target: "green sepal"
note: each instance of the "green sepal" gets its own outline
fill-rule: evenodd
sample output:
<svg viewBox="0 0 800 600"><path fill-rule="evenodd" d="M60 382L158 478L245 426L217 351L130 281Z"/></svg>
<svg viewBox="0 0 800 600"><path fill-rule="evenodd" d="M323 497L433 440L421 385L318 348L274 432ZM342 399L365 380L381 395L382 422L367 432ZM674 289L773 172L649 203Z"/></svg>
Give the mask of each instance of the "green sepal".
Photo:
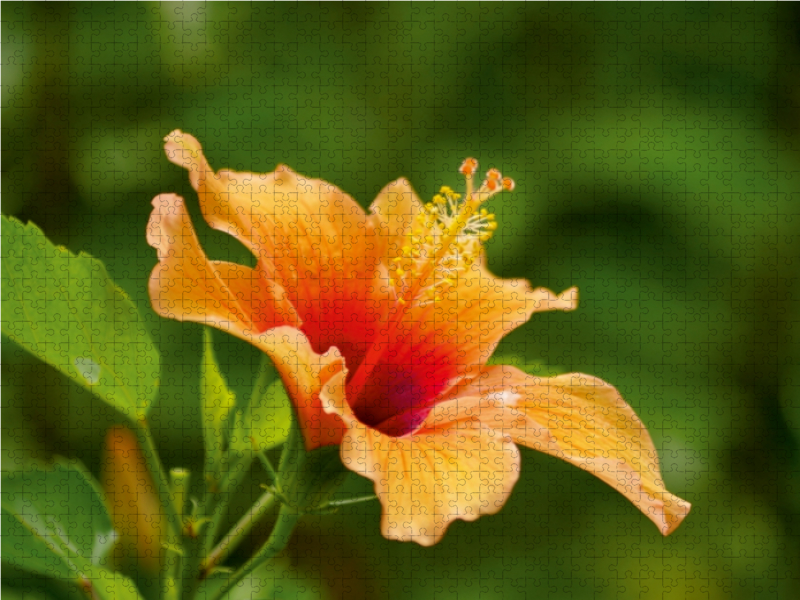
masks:
<svg viewBox="0 0 800 600"><path fill-rule="evenodd" d="M234 423L234 430L231 440L231 450L239 454L243 454L247 452L258 452L268 450L286 441L290 432L292 420L292 411L290 401L281 380L277 379L269 384L264 392L253 397L249 406L237 412Z"/></svg>
<svg viewBox="0 0 800 600"><path fill-rule="evenodd" d="M76 255L51 243L36 225L2 217L2 332L36 357L57 369L133 420L146 416L156 395L160 370L160 359L135 305L123 290L111 281L104 266L100 261L85 254Z"/></svg>
<svg viewBox="0 0 800 600"><path fill-rule="evenodd" d="M326 504L345 480L350 472L341 462L338 446L327 446L307 451L296 419L293 419L290 432L283 450L279 467L277 491L284 502L300 512L306 513L315 511Z"/></svg>
<svg viewBox="0 0 800 600"><path fill-rule="evenodd" d="M204 329L204 348L201 366L201 413L207 472L215 477L224 465L225 432L227 431L228 418L235 405L235 394L229 389L220 369L214 353L211 333L209 329Z"/></svg>

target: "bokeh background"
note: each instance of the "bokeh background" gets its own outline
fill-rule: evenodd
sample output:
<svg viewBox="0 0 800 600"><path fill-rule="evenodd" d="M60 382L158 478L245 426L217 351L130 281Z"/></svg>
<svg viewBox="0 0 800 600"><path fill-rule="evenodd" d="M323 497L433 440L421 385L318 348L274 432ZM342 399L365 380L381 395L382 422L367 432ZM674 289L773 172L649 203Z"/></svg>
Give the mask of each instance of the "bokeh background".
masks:
<svg viewBox="0 0 800 600"><path fill-rule="evenodd" d="M36 222L53 241L101 258L148 319L163 359L162 389L152 418L168 464L200 470L202 449L197 409L201 327L158 319L149 307L145 283L156 257L144 238L151 198L163 191L183 194L211 257L250 262L246 249L203 224L185 173L164 158L161 139L177 127L201 139L213 167L267 172L280 163L337 184L365 207L386 182L405 175L425 199L444 185L460 186L457 167L469 155L517 180L517 190L492 202L501 228L487 247L491 270L559 291L577 284L581 300L578 312L540 314L505 340L499 352L595 375L616 385L646 423L657 445L667 487L694 504L684 524L667 539L626 500L590 475L551 457L523 449L521 479L502 513L471 523L460 522L433 548L386 541L379 535L377 502L304 521L285 556L289 580L280 598L471 599L800 598L800 315L798 269L800 262L800 10L775 3L604 4L430 3L2 3L2 212ZM2 468L13 469L60 454L76 457L98 471L104 432L120 418L94 398L3 339ZM259 356L244 343L215 332L216 349L232 387L244 396L252 383ZM369 484L353 474L347 494L369 493ZM6 569L4 597L15 584L14 573ZM263 477L253 470L253 495Z"/></svg>

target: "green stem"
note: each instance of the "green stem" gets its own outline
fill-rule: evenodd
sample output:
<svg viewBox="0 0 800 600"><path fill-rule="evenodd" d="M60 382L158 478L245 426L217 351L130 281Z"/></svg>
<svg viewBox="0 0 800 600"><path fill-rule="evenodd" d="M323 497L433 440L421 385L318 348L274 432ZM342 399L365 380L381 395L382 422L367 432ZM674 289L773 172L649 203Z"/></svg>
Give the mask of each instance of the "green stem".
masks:
<svg viewBox="0 0 800 600"><path fill-rule="evenodd" d="M205 533L204 541L202 550L204 555L211 551L223 520L227 514L228 507L234 491L239 487L249 470L252 459L252 455L248 453L243 460L233 465L227 476L221 483L221 489L217 495L219 499L216 503ZM253 388L250 400L251 405L264 394L271 381L272 365L270 358L265 354L261 358L258 377Z"/></svg>
<svg viewBox="0 0 800 600"><path fill-rule="evenodd" d="M205 554L209 552L213 546L215 540L223 521L227 515L228 507L234 491L238 488L249 471L250 461L244 460L231 466L231 470L224 484L222 491L217 494L219 498L215 506L206 530L203 545L203 553Z"/></svg>
<svg viewBox="0 0 800 600"><path fill-rule="evenodd" d="M259 375L254 385L250 400L251 406L256 399L260 399L265 393L273 378L271 376L274 371L271 359L266 354L262 354L259 370Z"/></svg>
<svg viewBox="0 0 800 600"><path fill-rule="evenodd" d="M230 553L246 536L263 515L267 513L274 504L276 497L271 490L262 495L259 499L220 542L203 562L201 569L201 579L205 579L210 573L213 568L225 560Z"/></svg>
<svg viewBox="0 0 800 600"><path fill-rule="evenodd" d="M161 507L162 514L166 514L170 532L167 539L169 544L173 546L180 546L181 540L182 526L180 518L175 508L166 474L160 461L147 421L142 418L134 423L134 428L148 468L154 483ZM180 561L180 557L176 554L173 560ZM180 587L180 580L176 584Z"/></svg>
<svg viewBox="0 0 800 600"><path fill-rule="evenodd" d="M272 485L276 485L278 480L277 474L270 460L266 455L264 451L261 451L257 454L262 466L271 478Z"/></svg>
<svg viewBox="0 0 800 600"><path fill-rule="evenodd" d="M300 517L296 510L282 504L275 527L267 541L252 558L233 574L229 580L211 600L221 600L243 579L263 563L279 554L287 545L292 532Z"/></svg>
<svg viewBox="0 0 800 600"><path fill-rule="evenodd" d="M332 508L361 503L379 499L375 494L367 496L352 498L353 499L336 500L325 503L318 508L322 508L320 509Z"/></svg>
<svg viewBox="0 0 800 600"><path fill-rule="evenodd" d="M201 559L201 540L197 539L187 539L187 543L184 544L184 549L187 555L184 558L180 581L184 587L182 599L186 600L192 600L195 596L200 583L197 577L195 576Z"/></svg>

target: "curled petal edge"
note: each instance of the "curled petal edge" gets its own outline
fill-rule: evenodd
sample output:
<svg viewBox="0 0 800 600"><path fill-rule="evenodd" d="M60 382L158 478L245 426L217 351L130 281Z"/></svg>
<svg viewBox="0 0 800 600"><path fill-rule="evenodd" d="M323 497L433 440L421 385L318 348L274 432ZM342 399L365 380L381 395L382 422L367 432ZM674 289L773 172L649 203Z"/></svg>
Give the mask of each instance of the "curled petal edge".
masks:
<svg viewBox="0 0 800 600"><path fill-rule="evenodd" d="M386 435L361 423L355 418L344 397L344 374L340 373L329 380L320 395L324 411L340 416L347 427L341 446L341 458L347 468L373 481L375 492L382 505L381 532L387 539L415 542L424 546L431 546L440 540L449 526L456 520L472 521L484 515L497 513L505 503L519 476L519 452L510 439L471 418L456 420L400 437Z"/></svg>
<svg viewBox="0 0 800 600"><path fill-rule="evenodd" d="M535 377L509 366L492 366L478 370L474 377L454 387L448 394L449 398L437 405L429 415L423 427L462 418L477 418L486 425L510 437L517 443L558 457L591 473L621 493L658 527L663 536L669 535L678 527L691 509L691 504L667 491L662 480L656 449L643 423L614 387L598 378L579 373L571 373L550 378Z"/></svg>

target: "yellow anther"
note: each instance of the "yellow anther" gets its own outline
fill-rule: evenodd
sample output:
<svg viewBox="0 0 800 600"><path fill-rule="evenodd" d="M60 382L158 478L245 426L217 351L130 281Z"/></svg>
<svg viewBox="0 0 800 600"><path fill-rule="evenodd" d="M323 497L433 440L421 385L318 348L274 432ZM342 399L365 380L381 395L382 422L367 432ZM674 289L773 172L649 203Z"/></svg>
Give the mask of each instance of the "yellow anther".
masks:
<svg viewBox="0 0 800 600"><path fill-rule="evenodd" d="M500 191L513 189L514 183L510 178L503 178L499 170L490 168L480 189L473 187L473 177L477 168L477 160L467 158L459 169L466 179L466 192L463 197L448 186L441 186L439 191L414 218L405 243L400 245L400 255L393 259L390 281L395 290L400 306L419 300L425 302L441 300L441 293L449 292L459 285L460 275L473 266L482 254L482 242L488 241L498 227L495 215L480 206Z"/></svg>

